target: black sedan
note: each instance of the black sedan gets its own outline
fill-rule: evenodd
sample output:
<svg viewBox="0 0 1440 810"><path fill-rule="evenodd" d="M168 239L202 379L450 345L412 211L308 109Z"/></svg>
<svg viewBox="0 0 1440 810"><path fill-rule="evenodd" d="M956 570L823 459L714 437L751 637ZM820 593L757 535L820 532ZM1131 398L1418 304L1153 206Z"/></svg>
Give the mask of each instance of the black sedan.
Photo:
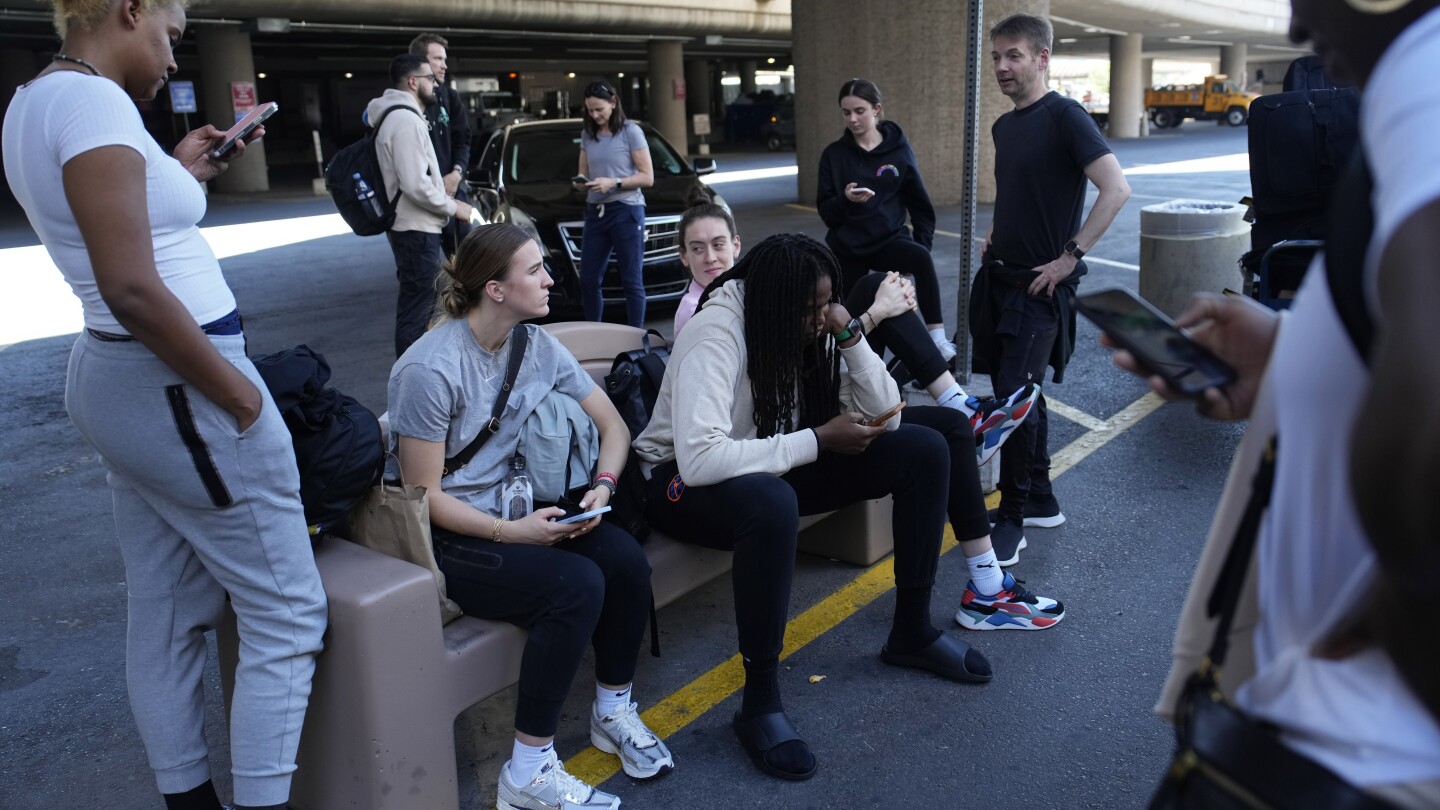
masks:
<svg viewBox="0 0 1440 810"><path fill-rule="evenodd" d="M491 135L470 178L475 203L483 217L489 222L511 222L537 235L547 267L555 281L550 300L552 319L581 318L579 270L583 238L584 192L573 189L570 178L577 174L582 119L566 119L515 123ZM679 300L685 293L690 277L678 259L678 225L691 189L716 168L712 158L696 158L693 167L651 126L641 123L649 145L655 177L654 186L645 189L646 221L643 279L649 303ZM607 314L623 315L623 292L613 256L602 285Z"/></svg>

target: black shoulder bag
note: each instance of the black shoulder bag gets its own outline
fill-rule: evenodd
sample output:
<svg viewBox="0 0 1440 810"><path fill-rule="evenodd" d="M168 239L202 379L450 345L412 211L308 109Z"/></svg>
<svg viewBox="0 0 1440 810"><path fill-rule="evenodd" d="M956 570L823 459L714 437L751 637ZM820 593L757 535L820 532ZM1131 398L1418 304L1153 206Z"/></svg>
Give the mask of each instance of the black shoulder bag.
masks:
<svg viewBox="0 0 1440 810"><path fill-rule="evenodd" d="M506 374L492 411L491 418L472 441L455 456L445 460L442 475L450 475L463 468L500 428L500 418L503 413L517 378L528 342L528 332L524 323L515 325L511 333L511 346Z"/></svg>
<svg viewBox="0 0 1440 810"><path fill-rule="evenodd" d="M1394 805L1364 792L1282 742L1277 727L1250 716L1227 701L1218 687L1218 679L1227 651L1230 630L1257 537L1260 522L1272 494L1277 443L1274 438L1266 448L1233 543L1207 603L1207 615L1219 618L1209 653L1184 687L1175 712L1176 744L1171 766L1148 806L1152 810L1394 810ZM1358 352L1367 363L1373 328L1363 298L1363 260L1372 230L1373 214L1369 206L1370 179L1362 149L1356 153L1332 203L1332 232L1326 243L1327 279L1337 312Z"/></svg>

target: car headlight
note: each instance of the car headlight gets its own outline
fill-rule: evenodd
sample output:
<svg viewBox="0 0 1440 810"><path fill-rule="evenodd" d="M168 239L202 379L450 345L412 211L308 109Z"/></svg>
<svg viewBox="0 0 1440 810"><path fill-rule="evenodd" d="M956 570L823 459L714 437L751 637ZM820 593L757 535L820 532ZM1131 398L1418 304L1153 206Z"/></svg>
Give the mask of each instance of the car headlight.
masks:
<svg viewBox="0 0 1440 810"><path fill-rule="evenodd" d="M529 234L538 244L544 257L549 258L552 254L541 235L534 220L522 211L512 206L508 210L509 222ZM497 222L506 221L497 216Z"/></svg>

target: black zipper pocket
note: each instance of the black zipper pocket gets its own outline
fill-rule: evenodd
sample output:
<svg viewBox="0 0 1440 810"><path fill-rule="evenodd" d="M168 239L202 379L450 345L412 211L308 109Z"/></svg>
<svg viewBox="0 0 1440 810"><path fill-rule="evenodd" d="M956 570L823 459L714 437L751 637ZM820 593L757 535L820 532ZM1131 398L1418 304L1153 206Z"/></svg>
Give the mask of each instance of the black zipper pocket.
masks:
<svg viewBox="0 0 1440 810"><path fill-rule="evenodd" d="M195 468L213 504L217 507L224 508L233 504L233 500L215 465L208 449L196 427L185 386L179 384L166 387L167 399L180 437L190 455Z"/></svg>

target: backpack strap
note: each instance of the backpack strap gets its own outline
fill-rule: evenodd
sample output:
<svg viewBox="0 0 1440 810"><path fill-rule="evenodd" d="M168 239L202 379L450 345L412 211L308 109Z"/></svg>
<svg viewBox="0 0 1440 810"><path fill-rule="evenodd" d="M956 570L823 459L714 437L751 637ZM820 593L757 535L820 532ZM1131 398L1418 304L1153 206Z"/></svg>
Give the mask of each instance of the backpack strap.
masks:
<svg viewBox="0 0 1440 810"><path fill-rule="evenodd" d="M423 115L412 106L404 104L396 104L390 106L383 110L379 119L371 128L371 137L377 136L384 121L391 112L404 109L409 110L422 117L423 120Z"/></svg>
<svg viewBox="0 0 1440 810"><path fill-rule="evenodd" d="M1366 303L1364 276L1365 262L1374 227L1374 214L1371 202L1374 185L1365 155L1365 148L1362 142L1354 152L1335 190L1329 213L1329 226L1324 248L1327 281L1332 300L1347 333L1363 361L1368 367L1375 326Z"/></svg>
<svg viewBox="0 0 1440 810"><path fill-rule="evenodd" d="M489 420L476 437L454 457L446 459L441 476L453 474L465 466L483 446L500 428L500 418L503 413L516 380L528 342L528 330L523 322L513 328L511 334L511 347L506 375L499 392Z"/></svg>

